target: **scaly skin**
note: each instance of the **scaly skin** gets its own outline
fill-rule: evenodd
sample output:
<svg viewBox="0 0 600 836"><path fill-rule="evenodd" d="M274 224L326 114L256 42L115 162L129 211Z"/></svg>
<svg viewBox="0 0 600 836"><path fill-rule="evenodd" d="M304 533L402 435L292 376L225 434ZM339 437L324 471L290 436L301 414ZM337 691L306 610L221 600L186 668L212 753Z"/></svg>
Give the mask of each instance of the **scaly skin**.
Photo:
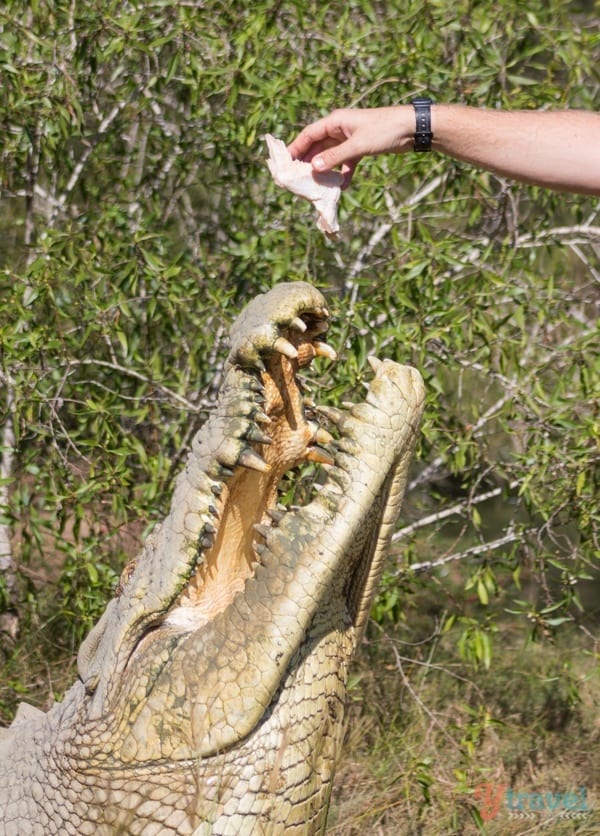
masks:
<svg viewBox="0 0 600 836"><path fill-rule="evenodd" d="M322 295L306 283L282 284L251 302L231 328L232 347L217 407L193 442L187 466L177 480L169 516L149 537L140 556L124 575L119 590L79 651L79 680L47 714L24 708L0 740L0 833L9 836L64 834L312 834L324 831L329 796L342 728L348 667L367 620L393 526L399 512L423 406L423 381L416 370L387 361L374 361L375 376L364 403L344 410L321 409L340 437L336 440L306 418L295 372L317 355L334 356L322 339L329 318ZM323 462L328 476L316 496L300 510L275 511L278 483L285 472L306 459Z"/></svg>

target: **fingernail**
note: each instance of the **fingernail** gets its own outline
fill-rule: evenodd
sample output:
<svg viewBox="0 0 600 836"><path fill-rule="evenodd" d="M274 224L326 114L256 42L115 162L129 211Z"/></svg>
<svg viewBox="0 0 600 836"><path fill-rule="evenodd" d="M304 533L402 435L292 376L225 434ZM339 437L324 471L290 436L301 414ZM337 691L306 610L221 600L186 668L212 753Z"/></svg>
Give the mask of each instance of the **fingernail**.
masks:
<svg viewBox="0 0 600 836"><path fill-rule="evenodd" d="M325 163L324 159L320 156L318 156L313 159L312 164L314 169L321 171L325 169Z"/></svg>

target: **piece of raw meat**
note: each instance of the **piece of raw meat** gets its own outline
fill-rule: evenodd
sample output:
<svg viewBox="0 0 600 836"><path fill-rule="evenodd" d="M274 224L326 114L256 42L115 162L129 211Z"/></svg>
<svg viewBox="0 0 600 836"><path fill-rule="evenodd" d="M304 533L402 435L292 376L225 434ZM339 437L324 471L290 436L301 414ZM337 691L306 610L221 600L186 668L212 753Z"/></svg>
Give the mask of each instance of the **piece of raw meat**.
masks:
<svg viewBox="0 0 600 836"><path fill-rule="evenodd" d="M335 171L320 173L313 172L311 163L293 160L284 142L267 133L265 137L269 151L268 166L274 180L278 185L311 202L318 213L317 226L329 237L337 237L339 226L337 218L337 205L340 197L343 175Z"/></svg>

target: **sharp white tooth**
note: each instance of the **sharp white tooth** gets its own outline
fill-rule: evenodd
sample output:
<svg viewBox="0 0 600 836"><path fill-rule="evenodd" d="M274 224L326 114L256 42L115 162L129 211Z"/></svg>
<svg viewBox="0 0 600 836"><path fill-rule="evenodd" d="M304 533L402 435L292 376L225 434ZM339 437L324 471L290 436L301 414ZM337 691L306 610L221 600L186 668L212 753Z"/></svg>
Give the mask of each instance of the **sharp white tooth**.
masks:
<svg viewBox="0 0 600 836"><path fill-rule="evenodd" d="M326 430L321 427L314 421L309 421L308 424L311 434L312 438L317 444L321 444L325 445L333 441L333 437Z"/></svg>
<svg viewBox="0 0 600 836"><path fill-rule="evenodd" d="M295 328L303 333L307 330L307 326L305 322L299 317L295 317L290 323L291 327Z"/></svg>
<svg viewBox="0 0 600 836"><path fill-rule="evenodd" d="M291 342L290 342L283 337L278 337L275 341L273 346L275 350L284 355L290 359L297 359L298 353L296 349Z"/></svg>
<svg viewBox="0 0 600 836"><path fill-rule="evenodd" d="M246 434L246 439L250 441L254 441L258 442L262 444L271 445L273 442L271 438L260 430L257 426L252 426Z"/></svg>
<svg viewBox="0 0 600 836"><path fill-rule="evenodd" d="M268 415L264 411L257 409L253 416L254 420L258 423L271 424L272 422Z"/></svg>
<svg viewBox="0 0 600 836"><path fill-rule="evenodd" d="M239 455L238 462L239 465L262 472L267 472L271 469L269 464L259 455L254 451L250 449L246 449Z"/></svg>
<svg viewBox="0 0 600 836"><path fill-rule="evenodd" d="M332 435L323 428L320 427L317 431L314 436L315 440L318 444L329 444L334 440Z"/></svg>
<svg viewBox="0 0 600 836"><path fill-rule="evenodd" d="M297 375L296 378L297 382L301 388L302 392L307 391L311 392L312 388L310 383L304 375Z"/></svg>
<svg viewBox="0 0 600 836"><path fill-rule="evenodd" d="M337 360L337 354L335 350L330 346L326 343L321 341L316 341L312 343L316 355L324 357L334 362Z"/></svg>
<svg viewBox="0 0 600 836"><path fill-rule="evenodd" d="M334 465L336 460L325 450L317 446L309 447L305 453L306 460L329 465Z"/></svg>

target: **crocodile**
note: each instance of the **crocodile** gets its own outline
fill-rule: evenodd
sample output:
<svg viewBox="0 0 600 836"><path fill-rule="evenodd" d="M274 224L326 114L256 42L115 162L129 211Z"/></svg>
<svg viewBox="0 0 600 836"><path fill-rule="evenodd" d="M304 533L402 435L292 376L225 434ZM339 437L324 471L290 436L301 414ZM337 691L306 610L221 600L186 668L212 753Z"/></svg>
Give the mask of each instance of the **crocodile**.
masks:
<svg viewBox="0 0 600 836"><path fill-rule="evenodd" d="M79 649L77 680L47 713L23 704L0 739L0 832L6 836L84 834L312 834L324 832L335 764L341 743L348 667L363 634L403 495L423 409L424 387L418 370L387 360L371 359L374 375L364 402L338 408L307 403L298 373L317 357L336 358L325 339L329 316L323 294L307 282L288 282L254 298L231 326L229 353L215 407L194 438L187 463L175 482L169 514L147 537L140 555L124 572L114 597ZM318 473L305 504L282 506L278 486L285 476L287 486L307 460Z"/></svg>

